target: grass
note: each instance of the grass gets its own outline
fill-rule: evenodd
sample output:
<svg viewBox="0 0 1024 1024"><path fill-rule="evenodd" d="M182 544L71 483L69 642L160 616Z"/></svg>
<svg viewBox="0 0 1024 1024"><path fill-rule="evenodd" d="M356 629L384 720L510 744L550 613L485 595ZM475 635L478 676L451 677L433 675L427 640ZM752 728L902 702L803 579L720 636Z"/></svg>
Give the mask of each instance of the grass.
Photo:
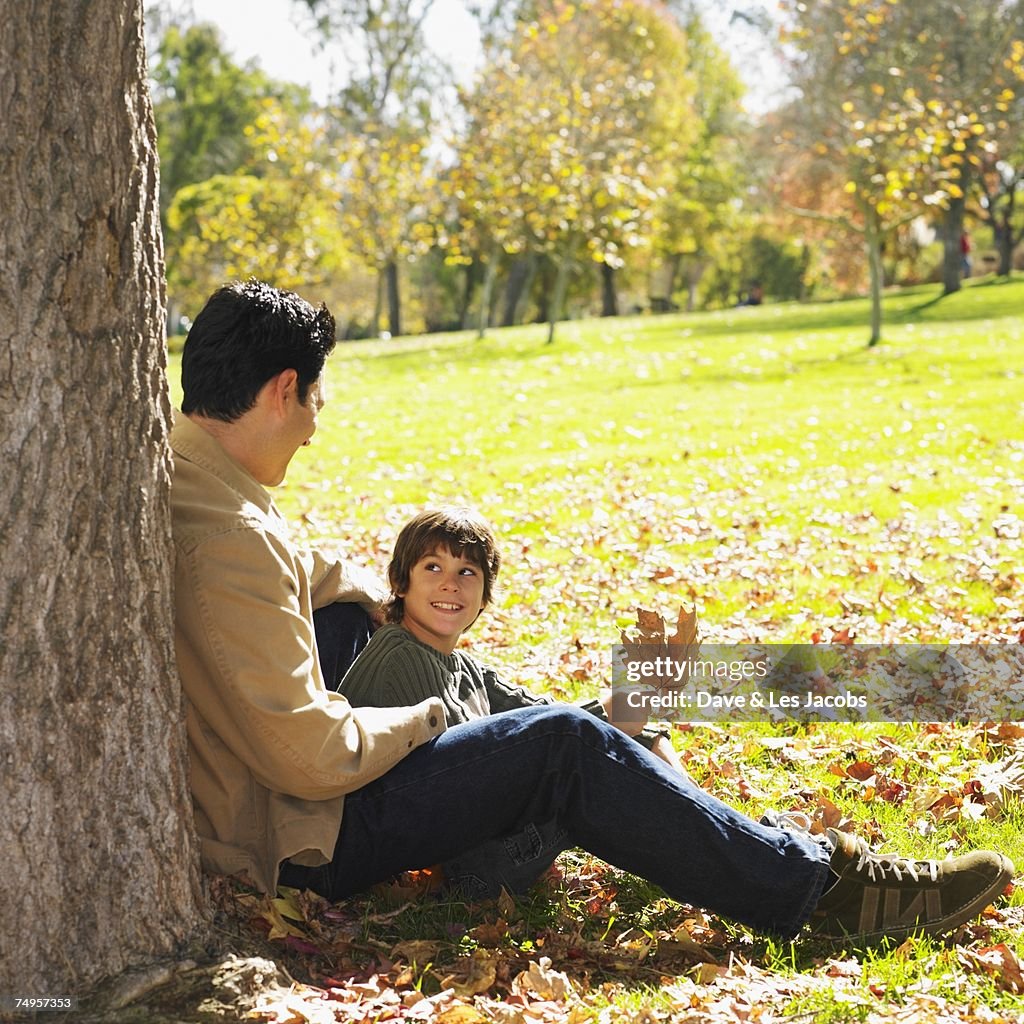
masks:
<svg viewBox="0 0 1024 1024"><path fill-rule="evenodd" d="M464 334L340 345L329 365L330 400L313 448L299 456L279 501L313 540L339 540L377 563L386 558L397 527L411 511L431 502L462 501L478 506L495 522L505 547L507 605L539 604L549 617L532 631L518 619L509 654L521 662L550 636L606 637L640 604L689 598L730 637L807 641L816 630L853 626L859 639L953 640L1007 633L1021 608L1015 601L1024 461L1024 421L1020 380L1024 280L1003 284L976 283L942 300L934 288L908 290L886 298L886 342L875 350L864 347L867 303L860 301L563 324L554 346L543 345L543 326L496 331L483 342Z"/></svg>
<svg viewBox="0 0 1024 1024"><path fill-rule="evenodd" d="M706 640L810 641L846 629L860 641L956 642L1017 640L1024 623L1021 589L1021 521L1024 517L1023 281L976 281L945 299L931 286L886 296L884 344L866 349L867 301L771 306L714 313L565 323L549 347L541 325L495 331L483 341L468 333L339 345L328 366L329 399L313 447L300 453L278 502L309 541L338 543L381 568L402 521L423 505L453 501L475 504L495 523L504 554L501 593L474 631L473 648L518 679L566 698L593 692L607 679L610 648L639 605L673 612L682 603L697 605ZM888 849L925 857L965 846L992 845L1024 864L1024 814L1014 794L1024 747L1016 734L971 726L712 726L678 731L676 742L694 779L755 814L765 807L802 808L820 817L831 805L855 830ZM964 1009L981 1004L1012 1019L1024 1009L1020 996L940 941L850 959L841 985L828 972L848 960L808 942L779 946L718 921L724 948L775 982L780 1013L820 1021L875 1020L885 999L907 1014L929 997ZM614 911L566 895L517 905L516 949L581 919L584 941L622 952L625 932L663 934L674 911L633 881L618 877ZM607 992L614 1017L644 1005L673 1014L681 997L655 965L648 988L639 975ZM392 940L440 935L452 944L452 909L419 907L367 928ZM1024 952L1019 926L1024 898L1017 892L1005 911L959 941ZM846 769L864 763L875 770L868 780ZM726 991L731 974L703 986ZM1003 767L1005 787L985 781Z"/></svg>

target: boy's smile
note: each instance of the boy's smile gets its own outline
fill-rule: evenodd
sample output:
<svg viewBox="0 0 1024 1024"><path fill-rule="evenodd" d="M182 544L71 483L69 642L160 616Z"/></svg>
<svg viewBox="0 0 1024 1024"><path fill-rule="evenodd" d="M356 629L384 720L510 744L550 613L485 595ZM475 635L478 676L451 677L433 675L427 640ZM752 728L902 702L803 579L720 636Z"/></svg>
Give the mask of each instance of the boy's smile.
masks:
<svg viewBox="0 0 1024 1024"><path fill-rule="evenodd" d="M483 572L476 563L460 555L454 555L444 547L425 555L415 563L410 573L408 589L402 594L404 611L401 625L418 639L444 654L450 654L464 631L473 623L482 608L484 583Z"/></svg>

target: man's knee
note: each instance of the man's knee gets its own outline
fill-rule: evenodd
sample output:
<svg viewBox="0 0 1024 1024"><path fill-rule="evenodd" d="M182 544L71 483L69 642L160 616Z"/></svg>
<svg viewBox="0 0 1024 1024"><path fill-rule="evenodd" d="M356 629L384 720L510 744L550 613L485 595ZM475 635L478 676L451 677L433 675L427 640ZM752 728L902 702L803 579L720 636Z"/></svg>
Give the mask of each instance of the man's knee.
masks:
<svg viewBox="0 0 1024 1024"><path fill-rule="evenodd" d="M321 670L327 687L336 690L348 669L368 641L372 631L372 622L367 612L357 603L335 602L313 612L313 622Z"/></svg>

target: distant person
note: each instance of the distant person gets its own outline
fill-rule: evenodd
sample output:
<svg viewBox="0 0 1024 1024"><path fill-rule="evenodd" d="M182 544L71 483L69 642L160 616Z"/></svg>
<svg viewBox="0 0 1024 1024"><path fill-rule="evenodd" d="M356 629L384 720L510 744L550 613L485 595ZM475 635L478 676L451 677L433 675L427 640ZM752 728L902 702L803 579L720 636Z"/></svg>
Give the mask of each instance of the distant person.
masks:
<svg viewBox="0 0 1024 1024"><path fill-rule="evenodd" d="M520 708L448 728L443 701L434 696L402 708L356 707L326 686L316 609L357 605L357 631L380 610L372 576L296 542L267 489L280 485L296 452L312 441L326 396L324 364L336 341L334 318L295 295L254 281L218 289L197 317L185 343L182 365L183 402L170 438L174 459L171 505L175 563L175 646L186 706L192 794L204 868L242 877L269 894L281 881L337 901L400 872L474 856L488 886L503 885L502 869L513 863L516 890L542 873L558 850L577 846L661 887L669 896L788 939L808 925L821 937L859 936L863 941L947 932L981 912L1012 878L1013 865L999 853L977 852L937 862L874 854L854 836L832 831L815 838L798 828L759 824L708 794L612 725L581 709L562 705ZM482 579L475 553L452 574L446 567L426 615L450 614L468 624L483 605ZM490 861L478 852L501 848L503 857Z"/></svg>
<svg viewBox="0 0 1024 1024"><path fill-rule="evenodd" d="M965 231L963 231L960 238L960 248L962 260L962 276L966 278L971 276L972 270L972 263L971 256L972 246L969 234Z"/></svg>
<svg viewBox="0 0 1024 1024"><path fill-rule="evenodd" d="M764 295L761 283L757 279L751 283L748 293L742 296L738 306L758 306L762 304Z"/></svg>

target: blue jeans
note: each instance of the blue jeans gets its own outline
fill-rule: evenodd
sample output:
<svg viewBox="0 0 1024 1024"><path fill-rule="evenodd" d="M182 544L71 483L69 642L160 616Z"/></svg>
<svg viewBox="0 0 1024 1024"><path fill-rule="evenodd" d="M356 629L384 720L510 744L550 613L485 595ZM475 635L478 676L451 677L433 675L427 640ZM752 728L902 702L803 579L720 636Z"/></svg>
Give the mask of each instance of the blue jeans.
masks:
<svg viewBox="0 0 1024 1024"><path fill-rule="evenodd" d="M521 891L538 877L560 850L579 846L608 862L659 885L672 898L711 910L754 928L787 937L795 935L813 910L829 876L827 850L797 834L758 824L708 794L612 726L575 707L555 706L510 711L455 727L411 752L389 772L346 797L341 827L331 863L317 869L284 864L281 883L310 888L333 900L354 894L401 871L445 862L456 868L462 860L471 865L483 889Z"/></svg>
<svg viewBox="0 0 1024 1024"><path fill-rule="evenodd" d="M313 622L319 660L326 687L331 690L337 690L347 670L368 641L372 631L372 622L365 610L356 603L336 602L313 611Z"/></svg>

